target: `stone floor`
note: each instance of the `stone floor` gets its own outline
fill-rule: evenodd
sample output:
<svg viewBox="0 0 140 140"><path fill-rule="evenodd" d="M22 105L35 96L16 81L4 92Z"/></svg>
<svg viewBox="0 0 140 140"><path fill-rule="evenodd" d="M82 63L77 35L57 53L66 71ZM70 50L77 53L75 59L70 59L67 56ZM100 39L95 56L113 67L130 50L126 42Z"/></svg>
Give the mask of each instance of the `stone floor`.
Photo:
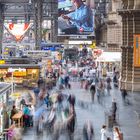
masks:
<svg viewBox="0 0 140 140"><path fill-rule="evenodd" d="M102 105L98 104L96 97L95 100L94 104L91 104L90 94L89 91L85 91L85 89L81 89L79 83L77 82L73 82L71 83L72 87L73 88L69 90L65 90L62 92L75 94L77 102L81 101L88 105L84 108L80 106L77 103L76 107L77 121L75 133L75 139L73 140L82 140L82 130L83 126L86 121L86 120L90 120L92 123L94 127L95 137L94 135L94 140L100 140L100 130L102 126L102 125L106 123L105 118L105 112L109 111L111 106L112 99L115 98L118 106L117 119L119 127L123 134L124 138L124 140L139 140L140 138L140 128L138 124L138 114L140 110L140 102L139 104L140 98L140 94L138 93L130 93L129 96L130 105L124 105L122 101L120 91L117 89L113 88L111 92L111 96L110 96L106 94L106 95L103 99ZM46 130L44 130L43 134L39 136L36 136L32 127L24 132L23 139L24 140L37 140L35 139L42 140L51 140L51 137L47 135ZM67 140L67 138L62 135L59 140ZM112 134L113 135L111 131L109 131L109 134L112 138Z"/></svg>

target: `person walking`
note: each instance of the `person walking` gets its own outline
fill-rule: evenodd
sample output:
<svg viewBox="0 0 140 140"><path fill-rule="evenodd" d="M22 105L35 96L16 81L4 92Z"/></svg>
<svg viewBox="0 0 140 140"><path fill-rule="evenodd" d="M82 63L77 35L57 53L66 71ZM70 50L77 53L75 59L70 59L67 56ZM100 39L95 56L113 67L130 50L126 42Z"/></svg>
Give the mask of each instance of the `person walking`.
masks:
<svg viewBox="0 0 140 140"><path fill-rule="evenodd" d="M11 124L13 124L13 119L12 119L15 114L18 113L18 112L15 105L13 105L13 107L11 111L10 120L11 118Z"/></svg>
<svg viewBox="0 0 140 140"><path fill-rule="evenodd" d="M101 131L101 140L106 140L107 138L107 132L106 127L107 129L106 125L103 125Z"/></svg>
<svg viewBox="0 0 140 140"><path fill-rule="evenodd" d="M23 108L23 116L24 126L26 127L30 127L30 110L28 106L29 105L25 105Z"/></svg>
<svg viewBox="0 0 140 140"><path fill-rule="evenodd" d="M95 82L92 82L90 89L91 96L92 104L94 102L94 98L96 91Z"/></svg>
<svg viewBox="0 0 140 140"><path fill-rule="evenodd" d="M69 78L70 80L69 75L66 75L64 79L65 88L69 88Z"/></svg>
<svg viewBox="0 0 140 140"><path fill-rule="evenodd" d="M113 122L116 123L116 117L117 107L117 103L115 99L113 99L112 104L112 112Z"/></svg>
<svg viewBox="0 0 140 140"><path fill-rule="evenodd" d="M98 103L102 104L103 97L104 93L104 84L102 80L101 79L97 86L97 97Z"/></svg>
<svg viewBox="0 0 140 140"><path fill-rule="evenodd" d="M107 91L108 95L110 95L111 85L111 78L109 77L107 77L106 82L107 85L106 86Z"/></svg>
<svg viewBox="0 0 140 140"><path fill-rule="evenodd" d="M92 125L90 121L89 121L85 123L83 129L83 140L92 140L92 139L94 135L94 130Z"/></svg>
<svg viewBox="0 0 140 140"><path fill-rule="evenodd" d="M128 95L127 91L125 90L127 89L122 89L121 92L123 103L126 104L127 103L126 98Z"/></svg>
<svg viewBox="0 0 140 140"><path fill-rule="evenodd" d="M113 132L113 140L122 140L120 132L118 127L114 127Z"/></svg>

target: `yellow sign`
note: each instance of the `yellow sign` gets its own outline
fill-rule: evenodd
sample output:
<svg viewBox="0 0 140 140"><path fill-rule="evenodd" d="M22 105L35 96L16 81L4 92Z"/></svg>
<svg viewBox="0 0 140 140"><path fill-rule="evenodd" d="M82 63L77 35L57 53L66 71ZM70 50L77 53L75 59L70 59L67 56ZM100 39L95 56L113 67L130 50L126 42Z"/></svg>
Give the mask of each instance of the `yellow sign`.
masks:
<svg viewBox="0 0 140 140"><path fill-rule="evenodd" d="M136 67L140 67L140 35L134 35L134 66Z"/></svg>
<svg viewBox="0 0 140 140"><path fill-rule="evenodd" d="M0 60L0 64L5 64L5 60Z"/></svg>
<svg viewBox="0 0 140 140"><path fill-rule="evenodd" d="M13 72L13 76L17 77L15 76L17 76L21 77L26 76L26 71L21 71L23 72L18 71L14 71L16 72Z"/></svg>
<svg viewBox="0 0 140 140"><path fill-rule="evenodd" d="M90 45L91 50L92 49L96 48L96 43L94 43Z"/></svg>

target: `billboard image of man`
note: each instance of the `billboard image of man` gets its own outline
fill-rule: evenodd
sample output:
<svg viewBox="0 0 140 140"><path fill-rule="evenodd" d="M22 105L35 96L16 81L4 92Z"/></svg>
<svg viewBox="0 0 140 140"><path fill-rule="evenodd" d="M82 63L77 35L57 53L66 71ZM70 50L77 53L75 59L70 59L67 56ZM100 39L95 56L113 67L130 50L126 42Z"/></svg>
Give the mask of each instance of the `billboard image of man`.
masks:
<svg viewBox="0 0 140 140"><path fill-rule="evenodd" d="M90 7L86 5L81 1L83 0L71 0L72 4L75 6L75 10L66 15L64 14L61 15L61 18L57 19L62 21L61 22L58 21L58 25L61 29L62 23L60 26L60 23L65 20L65 21L67 25L67 26L63 26L63 31L65 31L65 28L70 34L72 29L73 31L73 32L77 33L84 32L82 33L87 32L93 32L93 13ZM64 25L64 23L63 24Z"/></svg>

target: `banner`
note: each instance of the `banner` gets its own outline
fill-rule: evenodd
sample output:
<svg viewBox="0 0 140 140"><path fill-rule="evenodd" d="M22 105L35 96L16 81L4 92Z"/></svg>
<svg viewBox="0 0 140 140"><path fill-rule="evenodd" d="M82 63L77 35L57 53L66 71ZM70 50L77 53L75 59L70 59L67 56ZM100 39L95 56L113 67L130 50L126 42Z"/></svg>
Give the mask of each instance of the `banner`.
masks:
<svg viewBox="0 0 140 140"><path fill-rule="evenodd" d="M18 23L16 24L12 23L8 23L10 24L5 24L6 29L14 36L17 42L22 40L24 36L24 35L28 30L31 26L31 23Z"/></svg>
<svg viewBox="0 0 140 140"><path fill-rule="evenodd" d="M133 51L134 55L134 66L136 67L140 67L140 35L134 35L134 53Z"/></svg>
<svg viewBox="0 0 140 140"><path fill-rule="evenodd" d="M71 0L58 0L58 35L61 36L73 36L77 35L86 36L95 36L94 29L94 20L95 10L92 3L81 0L75 0L77 1Z"/></svg>

